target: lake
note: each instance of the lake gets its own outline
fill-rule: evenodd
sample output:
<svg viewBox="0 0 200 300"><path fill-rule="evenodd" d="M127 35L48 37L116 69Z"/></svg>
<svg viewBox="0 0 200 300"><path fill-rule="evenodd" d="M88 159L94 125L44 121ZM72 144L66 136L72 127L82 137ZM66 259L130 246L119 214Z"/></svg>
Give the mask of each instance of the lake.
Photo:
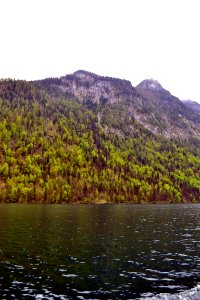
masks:
<svg viewBox="0 0 200 300"><path fill-rule="evenodd" d="M179 205L46 205L0 204L0 299L200 299L200 238L200 205L196 204L190 205L183 204Z"/></svg>

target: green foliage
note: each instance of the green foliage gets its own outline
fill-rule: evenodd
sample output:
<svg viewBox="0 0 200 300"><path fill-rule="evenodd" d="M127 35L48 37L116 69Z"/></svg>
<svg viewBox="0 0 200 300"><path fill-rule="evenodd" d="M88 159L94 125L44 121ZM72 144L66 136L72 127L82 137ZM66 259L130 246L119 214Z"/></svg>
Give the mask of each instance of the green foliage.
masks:
<svg viewBox="0 0 200 300"><path fill-rule="evenodd" d="M20 81L8 81L0 82L0 202L48 203L74 203L107 202L112 203L173 202L177 203L187 201L196 202L200 201L200 157L198 151L182 145L178 142L163 139L155 136L142 127L132 118L127 119L120 113L123 109L121 104L114 105L88 106L80 103L74 99L59 96L55 99L42 89L36 88L33 84ZM130 135L129 126L134 127L134 134ZM103 116L99 125L98 115Z"/></svg>

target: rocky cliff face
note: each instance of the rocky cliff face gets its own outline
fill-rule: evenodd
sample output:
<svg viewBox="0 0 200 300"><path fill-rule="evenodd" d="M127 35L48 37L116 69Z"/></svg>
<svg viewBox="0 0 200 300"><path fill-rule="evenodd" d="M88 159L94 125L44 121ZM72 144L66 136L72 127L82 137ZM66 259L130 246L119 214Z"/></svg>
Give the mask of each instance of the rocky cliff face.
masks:
<svg viewBox="0 0 200 300"><path fill-rule="evenodd" d="M77 99L82 102L89 100L95 103L99 104L102 102L106 103L107 102L112 103L125 101L132 98L134 94L134 89L130 82L126 80L115 79L115 78L99 76L95 74L88 72L80 70L71 75L66 75L57 80L51 82L51 88L53 88L56 93L61 93L69 95L73 95ZM44 85L48 84L48 79L41 81L41 84Z"/></svg>
<svg viewBox="0 0 200 300"><path fill-rule="evenodd" d="M176 137L185 139L194 138L200 139L200 116L191 107L187 107L176 97L172 95L159 84L159 82L151 79L142 81L138 86L134 87L131 85L130 81L101 76L81 70L69 75L56 79L45 79L34 83L47 90L50 94L70 96L75 98L84 104L93 103L97 109L99 123L107 130L112 126L108 124L107 120L111 118L111 114L113 114L112 118L116 121L120 121L121 127L128 126L127 131L130 130L130 135L134 133L134 127L136 122L155 134L159 134L167 138ZM127 125L127 120L132 120L132 124ZM116 128L110 128L111 132ZM118 127L117 132L120 132Z"/></svg>

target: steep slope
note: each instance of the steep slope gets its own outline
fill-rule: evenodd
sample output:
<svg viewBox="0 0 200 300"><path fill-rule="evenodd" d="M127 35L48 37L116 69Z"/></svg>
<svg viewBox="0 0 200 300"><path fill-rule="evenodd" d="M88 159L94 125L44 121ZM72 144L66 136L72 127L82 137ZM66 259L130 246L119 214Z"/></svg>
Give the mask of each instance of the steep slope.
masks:
<svg viewBox="0 0 200 300"><path fill-rule="evenodd" d="M190 100L184 100L186 101L182 101L184 105L192 110L197 114L200 115L200 104L194 101Z"/></svg>

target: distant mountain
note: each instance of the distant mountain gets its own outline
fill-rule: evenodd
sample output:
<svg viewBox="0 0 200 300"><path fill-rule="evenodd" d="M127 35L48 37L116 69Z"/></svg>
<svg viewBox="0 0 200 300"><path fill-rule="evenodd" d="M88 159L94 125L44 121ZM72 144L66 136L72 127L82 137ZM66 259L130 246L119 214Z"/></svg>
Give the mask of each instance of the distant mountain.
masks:
<svg viewBox="0 0 200 300"><path fill-rule="evenodd" d="M194 101L190 100L185 100L183 101L184 105L185 105L189 108L193 110L193 111L199 115L200 115L200 104Z"/></svg>

